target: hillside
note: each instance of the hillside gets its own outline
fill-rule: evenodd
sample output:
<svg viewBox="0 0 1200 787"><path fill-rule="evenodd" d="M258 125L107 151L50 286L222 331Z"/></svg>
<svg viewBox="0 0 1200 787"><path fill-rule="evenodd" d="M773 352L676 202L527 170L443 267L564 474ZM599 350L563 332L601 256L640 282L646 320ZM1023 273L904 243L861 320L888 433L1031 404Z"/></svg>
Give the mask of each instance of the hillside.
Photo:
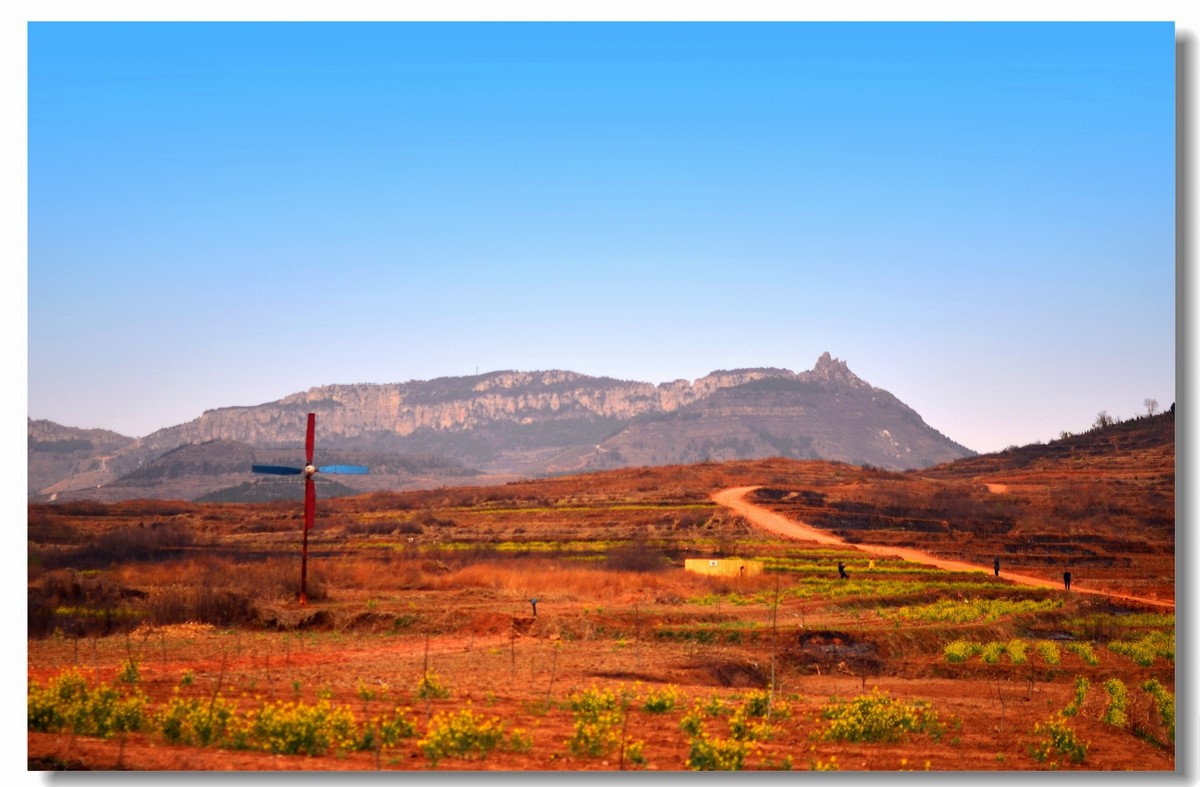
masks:
<svg viewBox="0 0 1200 787"><path fill-rule="evenodd" d="M47 495L54 494L60 485L64 488L93 488L116 479L121 473L136 466L137 460L127 452L137 442L133 439L107 430L66 427L49 421L28 419L28 475L27 486L29 494L40 492Z"/></svg>
<svg viewBox="0 0 1200 787"><path fill-rule="evenodd" d="M851 372L845 362L824 353L811 370L799 373L776 368L722 370L691 382L681 380L657 385L563 372L506 372L394 384L330 385L261 405L210 410L192 421L125 443L109 457L107 475L82 475L64 464L57 478L45 473L30 481L31 494L116 500L132 496L193 498L248 481L234 476L251 453L262 463L274 451L294 462L302 449L306 413L317 413L320 461L331 462L335 453L373 454L373 474L344 481L360 491L455 484L470 476L478 482L622 467L771 457L826 459L896 469L927 467L972 453L941 434L887 391L873 387ZM233 461L214 456L218 446L240 446ZM180 457L171 453L186 446L210 446ZM385 467L409 463L395 474Z"/></svg>
<svg viewBox="0 0 1200 787"><path fill-rule="evenodd" d="M1012 447L1001 452L968 458L926 469L925 474L933 477L994 476L996 480L1019 481L1022 473L1049 469L1057 466L1090 465L1096 462L1113 462L1143 472L1150 470L1174 474L1175 456L1175 413L1173 404L1169 410L1154 416L1144 416L1095 428L1083 433L1067 435L1053 441Z"/></svg>
<svg viewBox="0 0 1200 787"><path fill-rule="evenodd" d="M919 415L886 391L868 386L848 371L844 364L824 358L812 373L794 378L766 378L719 390L701 401L660 417L643 419L600 443L583 464L588 468L671 464L781 456L796 459L820 459L896 469L911 469L960 458L969 452L926 425Z"/></svg>

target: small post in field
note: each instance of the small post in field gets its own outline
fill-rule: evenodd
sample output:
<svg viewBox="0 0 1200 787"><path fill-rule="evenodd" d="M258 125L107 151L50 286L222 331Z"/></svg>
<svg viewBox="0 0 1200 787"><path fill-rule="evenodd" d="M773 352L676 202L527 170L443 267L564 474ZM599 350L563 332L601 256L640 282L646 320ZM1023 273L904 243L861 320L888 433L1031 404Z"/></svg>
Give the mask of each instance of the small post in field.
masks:
<svg viewBox="0 0 1200 787"><path fill-rule="evenodd" d="M510 676L515 678L515 655L516 623L516 616L514 615L512 619L512 623L510 631L510 653L511 661Z"/></svg>
<svg viewBox="0 0 1200 787"><path fill-rule="evenodd" d="M640 595L635 604L635 658L636 668L640 670Z"/></svg>
<svg viewBox="0 0 1200 787"><path fill-rule="evenodd" d="M999 675L996 675L995 682L996 691L1001 707L1001 712L999 728L999 732L1004 733L1004 727L1006 704L1005 698L1002 692Z"/></svg>
<svg viewBox="0 0 1200 787"><path fill-rule="evenodd" d="M625 708L623 714L623 719L622 723L620 747L619 764L619 770L624 771L624 765L626 741L626 732L629 713L628 708Z"/></svg>
<svg viewBox="0 0 1200 787"><path fill-rule="evenodd" d="M777 629L777 614L779 598L779 574L776 573L774 596L772 606L772 635L770 673L770 691L767 718L770 719L777 688L776 671Z"/></svg>
<svg viewBox="0 0 1200 787"><path fill-rule="evenodd" d="M550 699L556 673L557 660L559 647L558 643L555 643L552 664L552 668L547 690L545 704L547 708L549 707Z"/></svg>
<svg viewBox="0 0 1200 787"><path fill-rule="evenodd" d="M431 716L431 704L433 692L430 689L428 684L429 660L429 633L426 631L425 638L423 672L423 677L421 682L422 690L425 694L426 708L426 724L429 723Z"/></svg>

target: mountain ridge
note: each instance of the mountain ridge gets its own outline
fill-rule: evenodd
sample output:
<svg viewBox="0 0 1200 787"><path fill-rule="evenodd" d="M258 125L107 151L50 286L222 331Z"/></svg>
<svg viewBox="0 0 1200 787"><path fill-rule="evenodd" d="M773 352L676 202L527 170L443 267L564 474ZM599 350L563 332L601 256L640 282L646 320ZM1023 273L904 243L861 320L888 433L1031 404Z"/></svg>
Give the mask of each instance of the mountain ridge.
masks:
<svg viewBox="0 0 1200 787"><path fill-rule="evenodd" d="M921 416L888 392L857 377L844 362L824 352L811 370L799 372L770 367L718 370L690 382L682 379L658 384L591 376L567 370L505 371L421 381L322 385L259 405L223 407L204 411L200 417L109 448L103 462L92 461L88 476L39 485L30 477L30 493L46 495L103 488L133 473L119 487L155 496L165 490L138 486L130 481L177 478L185 474L183 467L145 469L185 445L222 446L226 459L188 457L188 468L230 467L228 458L289 449L300 458L307 412L317 413L319 452L352 451L435 457L456 479L474 472L481 477L528 476L603 469L634 464L673 464L690 461L757 458L774 455L796 458L824 458L901 470L932 465L975 453L926 425ZM402 487L414 483L437 484L438 471L428 478L391 478ZM373 489L388 479L363 477L355 481ZM61 440L82 439L83 429L58 433ZM420 465L437 469L437 462Z"/></svg>

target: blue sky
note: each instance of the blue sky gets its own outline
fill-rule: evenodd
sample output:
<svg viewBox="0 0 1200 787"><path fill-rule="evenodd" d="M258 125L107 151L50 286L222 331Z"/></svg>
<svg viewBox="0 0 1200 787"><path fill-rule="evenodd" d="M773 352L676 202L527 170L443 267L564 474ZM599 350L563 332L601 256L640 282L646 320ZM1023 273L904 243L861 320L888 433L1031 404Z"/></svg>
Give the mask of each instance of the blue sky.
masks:
<svg viewBox="0 0 1200 787"><path fill-rule="evenodd" d="M561 369L658 383L741 366L809 368L825 350L917 410L930 425L976 451L996 450L1087 428L1101 409L1122 418L1144 412L1143 399L1176 400L1174 27L1170 24L596 24L233 24L51 23L28 28L28 415L140 436L222 406L259 404L319 384L403 381L504 369Z"/></svg>

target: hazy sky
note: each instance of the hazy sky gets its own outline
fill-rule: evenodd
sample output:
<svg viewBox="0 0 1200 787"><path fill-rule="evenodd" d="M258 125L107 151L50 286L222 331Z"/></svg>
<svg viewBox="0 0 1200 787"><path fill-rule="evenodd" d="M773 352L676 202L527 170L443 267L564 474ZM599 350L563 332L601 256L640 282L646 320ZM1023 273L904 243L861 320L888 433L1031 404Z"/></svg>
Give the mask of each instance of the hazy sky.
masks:
<svg viewBox="0 0 1200 787"><path fill-rule="evenodd" d="M658 383L738 367L810 368L825 350L917 410L931 426L975 451L988 451L1086 429L1101 409L1122 418L1141 413L1148 396L1169 407L1176 386L1175 153L1175 30L1173 24L974 24L48 23L28 27L28 416L140 436L222 406L259 404L322 384L403 381L505 369L560 369Z"/></svg>

